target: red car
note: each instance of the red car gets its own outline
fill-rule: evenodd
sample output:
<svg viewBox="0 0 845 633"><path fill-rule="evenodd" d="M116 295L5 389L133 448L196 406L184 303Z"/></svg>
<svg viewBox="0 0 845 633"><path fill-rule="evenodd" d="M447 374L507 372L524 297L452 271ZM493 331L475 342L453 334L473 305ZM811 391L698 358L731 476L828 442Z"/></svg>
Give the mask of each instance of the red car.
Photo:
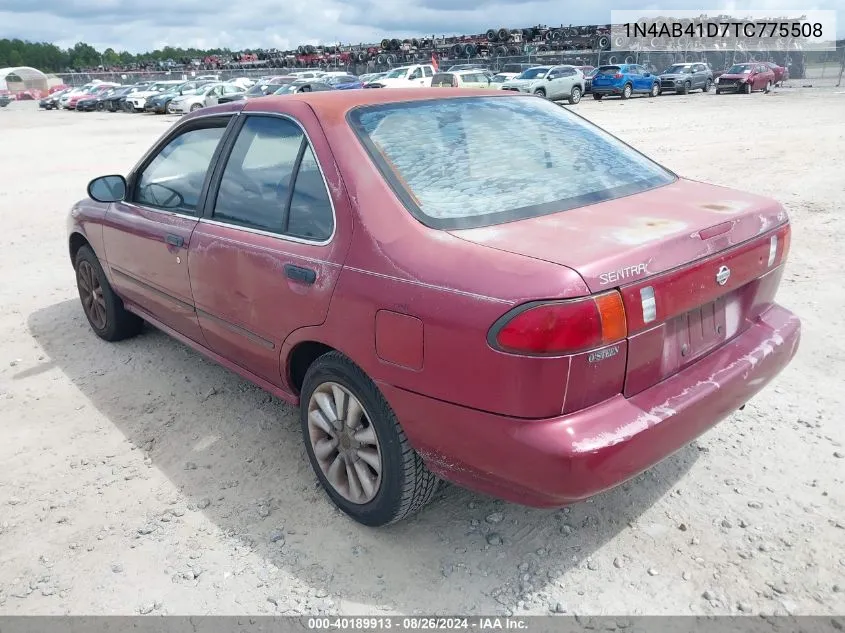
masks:
<svg viewBox="0 0 845 633"><path fill-rule="evenodd" d="M84 312L95 334L110 342L134 335L148 322L298 408L306 450L317 477L335 504L364 525L384 525L415 512L432 497L438 478L531 507L568 505L622 483L670 455L747 402L789 363L799 343L800 319L774 302L791 241L787 213L775 200L680 178L589 122L545 100L517 93L424 89L329 91L234 102L198 110L176 123L127 175L96 178L70 213L68 245Z"/></svg>
<svg viewBox="0 0 845 633"><path fill-rule="evenodd" d="M94 98L120 84L106 83L101 83L89 89L87 92L74 95L70 98L65 109L75 110L77 103L81 100Z"/></svg>
<svg viewBox="0 0 845 633"><path fill-rule="evenodd" d="M747 63L735 64L724 73L718 76L715 81L717 95L723 92L740 92L748 94L758 89L768 93L775 82L775 72L763 62Z"/></svg>
<svg viewBox="0 0 845 633"><path fill-rule="evenodd" d="M764 64L772 70L774 74L774 86L782 85L782 84L789 79L789 72L788 67L781 66L773 62L764 62Z"/></svg>

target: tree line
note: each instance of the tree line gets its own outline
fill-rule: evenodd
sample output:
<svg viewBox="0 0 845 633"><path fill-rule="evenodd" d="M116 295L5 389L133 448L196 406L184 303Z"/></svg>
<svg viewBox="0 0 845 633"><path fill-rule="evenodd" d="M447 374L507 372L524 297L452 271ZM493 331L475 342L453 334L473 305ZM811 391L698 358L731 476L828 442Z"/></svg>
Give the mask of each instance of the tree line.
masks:
<svg viewBox="0 0 845 633"><path fill-rule="evenodd" d="M230 57L233 53L227 49L215 49L205 50L168 47L138 54L133 54L127 51L115 51L112 47L99 51L89 44L82 42L75 44L72 48L64 49L52 43L34 42L17 39L0 39L0 68L7 67L28 66L47 72L57 73L96 68L101 66L106 68L144 66L154 65L160 62L172 61L185 63L189 60L211 56Z"/></svg>

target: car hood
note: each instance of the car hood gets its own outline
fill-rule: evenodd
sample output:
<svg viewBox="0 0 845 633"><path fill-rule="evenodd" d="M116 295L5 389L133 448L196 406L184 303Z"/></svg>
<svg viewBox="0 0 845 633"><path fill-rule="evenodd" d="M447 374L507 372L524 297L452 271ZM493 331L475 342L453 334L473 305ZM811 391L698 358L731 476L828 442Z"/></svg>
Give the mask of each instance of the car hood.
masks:
<svg viewBox="0 0 845 633"><path fill-rule="evenodd" d="M677 79L691 78L693 74L675 73L666 73L659 75L660 78Z"/></svg>
<svg viewBox="0 0 845 633"><path fill-rule="evenodd" d="M131 99L138 98L145 98L153 96L156 96L160 94L159 92L151 91L139 91L126 96Z"/></svg>
<svg viewBox="0 0 845 633"><path fill-rule="evenodd" d="M526 87L535 82L539 80L535 79L525 79L521 80L513 79L514 80L509 80L502 83L502 87Z"/></svg>
<svg viewBox="0 0 845 633"><path fill-rule="evenodd" d="M638 194L558 213L488 227L450 231L451 235L485 246L566 266L580 274L593 293L618 285L607 280L624 278L625 283L660 273L708 256L753 238L786 221L787 217L783 207L774 200L705 183L680 179L674 183Z"/></svg>

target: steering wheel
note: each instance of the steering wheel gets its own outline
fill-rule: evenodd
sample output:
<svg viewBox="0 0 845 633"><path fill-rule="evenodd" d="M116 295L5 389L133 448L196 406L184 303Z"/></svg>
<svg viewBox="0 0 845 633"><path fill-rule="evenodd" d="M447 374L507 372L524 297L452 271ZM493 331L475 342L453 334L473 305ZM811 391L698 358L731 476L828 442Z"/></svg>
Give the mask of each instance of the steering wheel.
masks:
<svg viewBox="0 0 845 633"><path fill-rule="evenodd" d="M168 209L183 207L185 201L183 195L178 191L159 183L153 182L143 186L141 190L143 198L147 199L157 206ZM156 194L156 190L160 190L160 196Z"/></svg>

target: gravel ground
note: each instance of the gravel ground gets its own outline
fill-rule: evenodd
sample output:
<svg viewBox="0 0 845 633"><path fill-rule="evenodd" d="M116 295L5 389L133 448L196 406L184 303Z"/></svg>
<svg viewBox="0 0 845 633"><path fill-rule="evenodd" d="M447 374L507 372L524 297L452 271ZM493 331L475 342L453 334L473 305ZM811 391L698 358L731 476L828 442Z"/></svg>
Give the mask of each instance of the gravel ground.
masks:
<svg viewBox="0 0 845 633"><path fill-rule="evenodd" d="M174 119L164 116L37 111L33 103L14 103L0 113L0 211L3 215L0 257L0 603L1 614L318 614L464 613L695 614L756 613L829 614L845 612L845 514L843 510L844 431L838 413L845 409L845 346L840 330L845 312L841 250L845 234L835 215L845 196L845 90L792 88L748 96L692 95L581 103L574 109L685 176L775 196L789 208L794 226L791 258L779 300L804 318L804 338L796 361L745 409L633 482L594 499L559 511L537 511L495 501L448 486L420 516L385 530L364 529L335 511L317 487L302 450L298 421L291 408L155 330L120 344L104 344L90 332L78 302L66 247L65 214L92 176L126 171Z"/></svg>

